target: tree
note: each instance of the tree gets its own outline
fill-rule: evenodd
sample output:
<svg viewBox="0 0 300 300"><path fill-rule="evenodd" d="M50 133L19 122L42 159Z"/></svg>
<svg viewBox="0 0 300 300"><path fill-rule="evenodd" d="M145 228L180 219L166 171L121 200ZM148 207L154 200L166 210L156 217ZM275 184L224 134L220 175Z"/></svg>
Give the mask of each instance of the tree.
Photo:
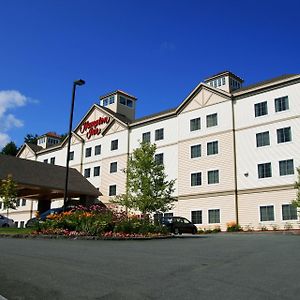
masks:
<svg viewBox="0 0 300 300"><path fill-rule="evenodd" d="M138 210L145 215L155 212L164 212L171 209L175 200L171 195L174 191L175 180L166 180L167 176L164 169L164 165L155 160L156 145L142 142L139 148L135 149L129 158L126 172L127 176L126 193L125 195L121 195L112 200L112 202L125 206L126 208Z"/></svg>
<svg viewBox="0 0 300 300"><path fill-rule="evenodd" d="M294 187L296 190L297 188L297 195L295 200L293 201L292 202L293 205L297 207L300 207L300 168L297 168L298 176L298 181L295 182Z"/></svg>
<svg viewBox="0 0 300 300"><path fill-rule="evenodd" d="M6 155L16 156L16 155L18 151L18 149L15 143L11 141L12 142L10 142L3 147L1 152L0 153Z"/></svg>
<svg viewBox="0 0 300 300"><path fill-rule="evenodd" d="M24 138L24 143L26 143L37 144L37 140L38 136L37 134L27 134Z"/></svg>
<svg viewBox="0 0 300 300"><path fill-rule="evenodd" d="M7 211L7 216L8 218L9 210L10 209L16 209L17 199L17 185L14 181L12 177L12 175L8 175L6 179L3 179L1 184L0 187L0 196L2 199L3 205L5 210L6 209Z"/></svg>

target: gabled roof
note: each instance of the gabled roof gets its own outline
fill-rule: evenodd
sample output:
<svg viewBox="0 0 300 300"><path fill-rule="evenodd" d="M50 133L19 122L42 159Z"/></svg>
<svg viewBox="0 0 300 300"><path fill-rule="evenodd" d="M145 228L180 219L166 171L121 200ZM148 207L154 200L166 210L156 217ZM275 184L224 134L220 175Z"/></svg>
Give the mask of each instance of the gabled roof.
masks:
<svg viewBox="0 0 300 300"><path fill-rule="evenodd" d="M25 148L26 147L28 147L34 155L35 153L44 148L42 148L42 147L35 144L29 143L24 143L21 147L16 155L17 158Z"/></svg>
<svg viewBox="0 0 300 300"><path fill-rule="evenodd" d="M206 83L200 82L189 94L181 103L180 105L172 109L170 109L157 113L140 118L133 121L130 125L131 126L135 126L140 124L143 123L170 117L173 116L178 115L187 104L193 99L195 95L201 91L204 88L211 91L216 94L220 95L228 99L229 101L231 98L231 94L227 93L227 92L220 89L215 88L208 85Z"/></svg>
<svg viewBox="0 0 300 300"><path fill-rule="evenodd" d="M45 193L51 198L58 198L62 196L64 189L66 168L65 167L53 165L6 155L0 155L0 180L5 179L8 175L12 175L13 179L18 185L19 196L29 197L28 193L36 193L32 195L32 199L36 199L34 195L41 195ZM85 196L94 196L96 197L100 195L99 191L85 178L76 169L70 168L69 171L69 195L73 197Z"/></svg>
<svg viewBox="0 0 300 300"><path fill-rule="evenodd" d="M36 153L37 152L43 149L43 147L37 145L32 143L25 143L30 149Z"/></svg>

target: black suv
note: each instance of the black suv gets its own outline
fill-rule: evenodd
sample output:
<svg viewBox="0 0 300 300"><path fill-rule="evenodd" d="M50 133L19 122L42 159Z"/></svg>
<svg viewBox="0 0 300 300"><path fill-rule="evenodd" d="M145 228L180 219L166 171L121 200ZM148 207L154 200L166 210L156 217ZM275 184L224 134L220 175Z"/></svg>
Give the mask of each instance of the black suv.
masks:
<svg viewBox="0 0 300 300"><path fill-rule="evenodd" d="M196 234L197 232L197 227L187 219L183 217L180 217L172 216L170 217L162 217L160 221L162 225L167 227L170 231L172 233L176 234L189 233Z"/></svg>

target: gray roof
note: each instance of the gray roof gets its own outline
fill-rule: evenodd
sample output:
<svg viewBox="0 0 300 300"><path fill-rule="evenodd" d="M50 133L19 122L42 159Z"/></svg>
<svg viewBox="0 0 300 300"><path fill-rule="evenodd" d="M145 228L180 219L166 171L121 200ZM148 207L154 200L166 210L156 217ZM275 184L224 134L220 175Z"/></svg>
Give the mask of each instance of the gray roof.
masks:
<svg viewBox="0 0 300 300"><path fill-rule="evenodd" d="M64 189L66 168L65 167L53 165L6 155L0 155L0 180L5 179L10 173L16 183L20 186L30 187L45 191L54 192L61 194ZM96 197L100 195L99 191L85 178L76 169L70 168L69 171L69 183L68 188L69 194L74 197L85 196L94 196Z"/></svg>
<svg viewBox="0 0 300 300"><path fill-rule="evenodd" d="M43 147L37 145L32 143L26 143L31 149L32 150L36 153L37 152L43 149Z"/></svg>
<svg viewBox="0 0 300 300"><path fill-rule="evenodd" d="M175 108L169 109L156 113L151 114L134 120L132 125L141 121L148 121L146 120L151 119L155 117L162 116L169 113L175 113L177 108L176 106Z"/></svg>
<svg viewBox="0 0 300 300"><path fill-rule="evenodd" d="M247 90L255 88L268 84L272 83L276 83L276 82L281 80L288 79L297 75L299 74L286 74L270 79L261 81L257 83L246 86L236 90L231 93L234 95L236 93L247 91Z"/></svg>
<svg viewBox="0 0 300 300"><path fill-rule="evenodd" d="M123 115L119 113L115 113L115 112L108 108L103 106L99 106L97 103L96 106L97 104L100 108L106 111L121 121L126 124L130 124L132 121L130 119Z"/></svg>

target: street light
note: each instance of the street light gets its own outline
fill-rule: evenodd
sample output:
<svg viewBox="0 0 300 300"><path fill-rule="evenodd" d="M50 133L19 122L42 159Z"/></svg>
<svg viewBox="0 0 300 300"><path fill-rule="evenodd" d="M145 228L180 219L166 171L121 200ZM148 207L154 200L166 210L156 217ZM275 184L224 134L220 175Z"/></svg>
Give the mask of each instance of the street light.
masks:
<svg viewBox="0 0 300 300"><path fill-rule="evenodd" d="M65 210L67 201L68 187L69 167L70 151L71 139L71 135L73 118L74 104L75 99L76 85L81 86L85 84L85 81L81 79L74 81L73 84L72 99L70 117L69 125L68 138L68 143L66 165L65 187L64 190L64 199L63 210Z"/></svg>

